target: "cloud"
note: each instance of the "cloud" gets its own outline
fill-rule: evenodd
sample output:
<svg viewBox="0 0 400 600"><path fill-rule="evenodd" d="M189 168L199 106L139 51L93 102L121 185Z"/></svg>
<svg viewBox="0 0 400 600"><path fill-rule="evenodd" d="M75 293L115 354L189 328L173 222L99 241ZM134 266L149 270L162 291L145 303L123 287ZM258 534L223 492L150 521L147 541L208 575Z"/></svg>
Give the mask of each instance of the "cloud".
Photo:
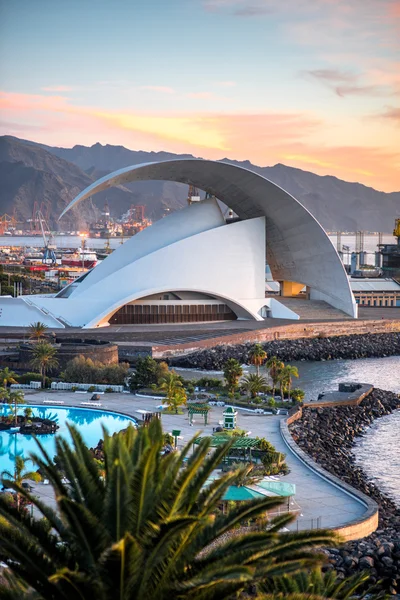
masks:
<svg viewBox="0 0 400 600"><path fill-rule="evenodd" d="M193 93L188 93L187 92L186 97L194 99L208 99L215 98L215 95L211 92L191 92Z"/></svg>
<svg viewBox="0 0 400 600"><path fill-rule="evenodd" d="M308 75L326 85L339 97L354 96L368 96L379 97L392 95L395 91L389 86L375 83L367 84L359 84L360 75L346 71L342 71L338 69L318 69L304 72Z"/></svg>
<svg viewBox="0 0 400 600"><path fill-rule="evenodd" d="M147 86L140 86L140 89L143 90L152 91L167 94L174 94L175 92L176 91L172 88L167 86L145 85Z"/></svg>
<svg viewBox="0 0 400 600"><path fill-rule="evenodd" d="M331 82L335 83L342 82L344 83L349 82L354 82L357 78L357 76L349 72L341 71L337 69L317 69L315 70L306 71L306 75L307 74L319 80L326 82Z"/></svg>
<svg viewBox="0 0 400 600"><path fill-rule="evenodd" d="M233 11L233 15L239 17L252 17L263 16L271 13L272 9L266 6L257 5L259 6L252 5L254 6L244 6Z"/></svg>
<svg viewBox="0 0 400 600"><path fill-rule="evenodd" d="M50 86L41 88L42 91L51 92L69 92L73 90L73 88L69 86L63 85L57 85L53 86Z"/></svg>
<svg viewBox="0 0 400 600"><path fill-rule="evenodd" d="M233 87L237 85L238 84L234 81L222 81L217 84L218 85L222 87Z"/></svg>
<svg viewBox="0 0 400 600"><path fill-rule="evenodd" d="M145 150L163 150L180 153L189 153L211 159L220 159L226 156L240 160L249 160L258 165L269 165L281 162L301 168L309 169L323 175L330 174L344 179L361 180L380 189L391 191L398 188L398 165L400 154L391 122L397 113L388 110L385 119L374 137L375 127L370 118L359 123L354 122L350 137L346 124L342 128L346 139L357 139L362 128L372 127L374 147L340 144L338 132L311 112L233 112L229 113L194 111L182 115L174 112L146 111L115 111L95 106L81 106L66 97L0 92L0 108L3 118L2 133L28 138L34 135L36 140L49 145L70 146L77 144L91 145L97 142L119 145ZM38 128L37 132L32 132L30 123L34 123ZM334 136L329 146L329 135Z"/></svg>
<svg viewBox="0 0 400 600"><path fill-rule="evenodd" d="M386 119L392 121L396 125L400 125L400 107L387 107L383 112L375 116L382 119Z"/></svg>

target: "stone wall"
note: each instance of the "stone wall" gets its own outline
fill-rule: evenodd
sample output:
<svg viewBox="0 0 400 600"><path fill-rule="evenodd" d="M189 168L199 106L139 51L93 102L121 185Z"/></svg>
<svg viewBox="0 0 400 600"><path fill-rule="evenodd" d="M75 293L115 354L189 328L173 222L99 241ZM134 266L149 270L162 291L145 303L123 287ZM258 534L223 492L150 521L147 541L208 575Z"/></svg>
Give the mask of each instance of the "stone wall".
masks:
<svg viewBox="0 0 400 600"><path fill-rule="evenodd" d="M205 349L212 348L218 345L237 345L249 343L268 342L279 340L308 339L320 336L327 337L343 336L353 334L388 333L400 332L400 320L369 320L365 321L355 320L340 321L315 323L296 322L290 325L272 326L265 328L219 337L217 333L215 338L188 342L177 345L167 345L157 344L153 345L153 357L163 359L168 357L179 356Z"/></svg>
<svg viewBox="0 0 400 600"><path fill-rule="evenodd" d="M262 342L263 347L269 356L276 356L282 361L299 360L312 360L351 359L371 357L381 357L393 355L400 355L400 333L393 332L385 333L372 333L345 335L321 336L309 338L284 339ZM245 343L228 345L225 339L225 343L189 354L175 357L169 359L172 365L187 368L196 368L210 370L220 370L228 358L236 358L241 364L249 362L249 353L253 345L253 340Z"/></svg>
<svg viewBox="0 0 400 600"><path fill-rule="evenodd" d="M349 529L339 531L349 541L337 549L328 549L328 561L327 569L335 569L342 578L367 569L374 583L383 578L383 585L390 594L397 594L400 590L400 508L389 498L382 493L374 483L368 480L361 468L355 465L352 450L357 436L363 435L367 427L376 419L400 408L400 397L390 392L374 389L372 393L357 406L348 406L316 408L303 408L302 414L296 418L290 427L292 441L308 460L312 460L320 468L327 472L329 478L340 478L342 485L348 485L379 507L378 530L372 528L374 516L370 514L370 519L350 524L345 528L354 526L355 530ZM357 540L357 536L365 539Z"/></svg>

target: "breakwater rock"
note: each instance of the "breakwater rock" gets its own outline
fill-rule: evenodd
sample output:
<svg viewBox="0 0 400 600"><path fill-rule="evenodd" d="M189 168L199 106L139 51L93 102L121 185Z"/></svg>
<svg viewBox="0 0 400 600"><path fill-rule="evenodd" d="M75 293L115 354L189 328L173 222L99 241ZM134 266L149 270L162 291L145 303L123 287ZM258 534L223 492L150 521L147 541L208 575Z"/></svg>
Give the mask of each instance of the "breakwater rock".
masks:
<svg viewBox="0 0 400 600"><path fill-rule="evenodd" d="M374 357L378 358L395 355L400 355L400 332L384 334L361 334L345 336L321 337L277 340L261 343L268 356L277 356L281 361L307 360L314 361L340 359L353 359ZM249 353L254 343L247 343L235 345L219 345L212 348L199 351L184 356L172 358L169 361L172 366L187 368L192 368L208 370L220 370L228 358L236 358L241 364L249 362Z"/></svg>
<svg viewBox="0 0 400 600"><path fill-rule="evenodd" d="M371 482L356 464L352 452L356 437L363 435L367 427L377 418L389 414L400 407L400 398L396 394L376 389L358 406L327 408L307 408L303 410L302 418L291 425L290 431L297 444L319 464L328 471L375 500L379 506L379 529L365 539L349 542L336 549L328 549L329 569L335 569L342 578L359 571L368 570L374 583L382 579L385 589L392 594L400 593L400 508ZM379 447L375 450L379 453Z"/></svg>

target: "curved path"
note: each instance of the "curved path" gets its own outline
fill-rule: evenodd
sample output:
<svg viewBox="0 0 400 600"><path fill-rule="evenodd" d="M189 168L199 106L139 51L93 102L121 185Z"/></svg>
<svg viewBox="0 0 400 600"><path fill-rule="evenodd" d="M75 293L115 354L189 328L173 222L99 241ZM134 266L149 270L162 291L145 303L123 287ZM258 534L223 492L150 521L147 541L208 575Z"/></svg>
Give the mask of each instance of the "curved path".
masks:
<svg viewBox="0 0 400 600"><path fill-rule="evenodd" d="M296 484L296 503L301 507L301 512L297 520L291 525L291 529L338 528L363 517L367 510L363 503L322 478L308 467L289 450L282 437L280 430L280 423L282 416L265 416L239 410L238 419L238 426L251 432L252 437L265 437L275 446L276 450L286 454L286 460L291 472L279 480ZM132 394L115 394L101 395L102 409L120 412L141 420L140 410L155 411L160 402L156 399L139 397ZM198 429L205 434L211 434L213 429L222 417L223 408L213 407L210 416L208 426L204 426L201 419L197 418L194 427L189 426L187 414L181 415L163 415L162 420L165 430L179 429L182 433L182 444L188 441ZM87 401L91 394L47 391L31 392L27 390L25 395L26 403L40 404L44 401L62 400L66 406L75 406L81 408L81 402ZM35 490L38 494L44 488L38 484Z"/></svg>

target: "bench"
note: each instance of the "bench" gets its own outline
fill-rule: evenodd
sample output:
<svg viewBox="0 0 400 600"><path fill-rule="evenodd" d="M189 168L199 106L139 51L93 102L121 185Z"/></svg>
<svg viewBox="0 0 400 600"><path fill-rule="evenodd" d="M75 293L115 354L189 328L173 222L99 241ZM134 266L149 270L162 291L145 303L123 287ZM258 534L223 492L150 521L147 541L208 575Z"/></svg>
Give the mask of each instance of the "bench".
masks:
<svg viewBox="0 0 400 600"><path fill-rule="evenodd" d="M64 404L64 401L60 400L43 400L43 404Z"/></svg>
<svg viewBox="0 0 400 600"><path fill-rule="evenodd" d="M87 401L85 402L81 402L80 404L84 406L101 407L102 405L102 404L98 402L93 402Z"/></svg>

